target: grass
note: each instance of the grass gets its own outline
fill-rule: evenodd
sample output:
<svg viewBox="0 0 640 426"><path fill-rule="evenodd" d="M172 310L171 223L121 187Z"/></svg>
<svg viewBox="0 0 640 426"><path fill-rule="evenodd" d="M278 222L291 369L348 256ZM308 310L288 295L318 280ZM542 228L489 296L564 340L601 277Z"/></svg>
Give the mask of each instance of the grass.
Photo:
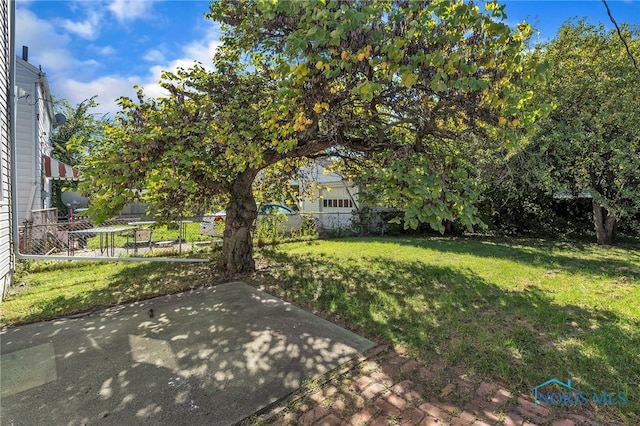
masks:
<svg viewBox="0 0 640 426"><path fill-rule="evenodd" d="M405 349L427 363L443 361L449 366L498 381L522 393L553 377L571 380L579 390L589 392L627 392L629 402L626 406L607 410L609 415L637 425L640 419L632 414L640 411L640 254L632 250L540 242L461 239L373 239L322 241L284 245L262 253L270 267L260 280L271 292L328 315L367 336Z"/></svg>
<svg viewBox="0 0 640 426"><path fill-rule="evenodd" d="M553 377L563 380L570 379L577 389L588 392L627 392L629 404L604 410L606 418L629 424L638 424L640 376L640 253L632 248L611 248L528 240L417 238L354 238L284 244L258 251L259 273L243 279L266 287L270 292L323 314L374 340L390 343L428 363L443 362L449 367L502 383L521 394L527 394L531 388ZM65 263L37 267L23 277L23 285L3 302L1 324L9 325L176 291L223 281L227 278L213 275L207 266L188 264Z"/></svg>
<svg viewBox="0 0 640 426"><path fill-rule="evenodd" d="M39 262L29 268L28 272L20 274L16 277L16 283L0 306L0 326L32 322L114 305L121 303L149 298L156 296L174 293L210 284L212 276L209 264L154 263L148 262L133 263L127 262L67 262Z"/></svg>
<svg viewBox="0 0 640 426"><path fill-rule="evenodd" d="M171 241L178 242L180 238L179 229L174 226L162 224L157 224L152 226L152 241ZM211 237L200 235L199 222L188 222L184 224L183 243L207 241L212 241ZM124 248L128 243L132 244L133 239L130 235L127 239L126 232L114 235L114 247ZM87 248L96 250L100 247L100 236L95 236L87 239ZM118 227L122 225L113 225L113 227ZM127 233L131 234L132 230Z"/></svg>
<svg viewBox="0 0 640 426"><path fill-rule="evenodd" d="M306 222L301 230L285 236L278 232L276 223L263 221L254 232L256 246L270 245L286 241L294 240L298 241L303 240L315 239L317 235L317 231L312 222ZM185 222L182 239L182 243L205 242L210 242L218 240L222 237L213 237L200 234L200 222ZM165 224L155 224L151 226L152 230L152 241L172 241L176 243L180 240L179 229L175 227L176 224L167 225ZM128 243L131 247L133 243L132 230L128 230L114 235L114 247L122 248L126 248ZM87 248L94 250L100 248L100 236L94 236L87 239ZM105 245L107 236L103 235ZM120 225L112 225L113 228L122 226ZM223 222L217 222L216 224L223 224Z"/></svg>

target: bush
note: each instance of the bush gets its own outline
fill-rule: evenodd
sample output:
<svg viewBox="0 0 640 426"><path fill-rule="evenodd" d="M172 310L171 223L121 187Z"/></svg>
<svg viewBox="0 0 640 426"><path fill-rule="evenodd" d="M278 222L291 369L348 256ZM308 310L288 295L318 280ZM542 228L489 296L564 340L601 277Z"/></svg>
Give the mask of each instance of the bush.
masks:
<svg viewBox="0 0 640 426"><path fill-rule="evenodd" d="M509 192L494 192L480 204L479 209L482 220L489 226L489 230L501 235L514 236L549 237L562 240L580 240L593 238L594 233L592 222L591 199L584 198L556 199L549 195L522 190L518 191L513 190Z"/></svg>

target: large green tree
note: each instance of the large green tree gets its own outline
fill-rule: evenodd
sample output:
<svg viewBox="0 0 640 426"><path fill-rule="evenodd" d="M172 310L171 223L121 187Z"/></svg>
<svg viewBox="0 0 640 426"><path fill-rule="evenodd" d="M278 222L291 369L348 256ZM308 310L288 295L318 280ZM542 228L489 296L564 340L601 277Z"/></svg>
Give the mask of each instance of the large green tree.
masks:
<svg viewBox="0 0 640 426"><path fill-rule="evenodd" d="M541 180L551 192L570 191L575 195L586 192L592 196L593 221L598 244L611 244L618 223L636 214L640 208L640 76L616 31L607 31L602 25L596 26L580 21L565 23L553 40L539 47L536 55L554 63L551 74L545 85L539 87L537 94L543 102L555 103L556 107L548 117L540 122L540 127L528 149L533 164L541 170ZM640 31L624 27L620 33L636 56L640 53Z"/></svg>
<svg viewBox="0 0 640 426"><path fill-rule="evenodd" d="M64 114L66 118L65 122L54 129L51 138L53 157L67 164L75 167L82 166L85 158L101 140L102 124L106 117L91 111L99 105L96 100L97 95L82 101L74 107L66 100L62 99L56 101L55 108L56 112ZM52 184L52 204L58 208L59 215L67 215L68 207L62 202L61 197L63 190L77 188L77 182L55 180Z"/></svg>
<svg viewBox="0 0 640 426"><path fill-rule="evenodd" d="M162 84L170 95L150 100L140 89L137 100L120 99L122 110L116 124L107 128L107 139L92 161L89 185L95 194L93 211L103 218L133 197L143 197L166 215L178 214L214 199L226 199L227 216L219 267L232 272L252 271L255 266L252 256L251 227L257 215L252 186L258 177L271 175L262 171L275 167L290 167L297 158L345 153L358 158L374 158L388 183L401 182L402 188L394 197L405 206L406 222L412 226L423 220L438 227L444 218L458 216L469 227L475 222L468 199L471 191L465 162L455 160L457 144L468 144L470 134L483 136L475 140L509 140L518 128L530 126L537 113L529 106L532 93L521 88L542 73L544 66L528 66L521 58L531 29L524 23L513 30L504 23L504 7L488 1L483 12L472 2L437 0L432 2L348 1L212 1L208 17L221 23L223 45L214 58L214 73L197 64L190 69L164 74Z"/></svg>

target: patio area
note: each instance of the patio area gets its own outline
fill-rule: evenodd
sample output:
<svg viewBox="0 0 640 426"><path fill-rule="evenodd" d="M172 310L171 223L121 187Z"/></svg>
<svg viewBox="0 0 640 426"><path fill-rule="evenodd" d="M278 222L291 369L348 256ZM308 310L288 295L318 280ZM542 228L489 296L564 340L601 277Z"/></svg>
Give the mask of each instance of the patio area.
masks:
<svg viewBox="0 0 640 426"><path fill-rule="evenodd" d="M200 234L198 217L170 222L158 222L139 217L127 217L113 218L96 227L88 217L77 217L64 220L57 218L56 209L33 210L33 218L20 229L20 253L30 255L48 255L78 257L142 257L164 253L169 254L179 254L197 252L212 245L221 244L221 240Z"/></svg>

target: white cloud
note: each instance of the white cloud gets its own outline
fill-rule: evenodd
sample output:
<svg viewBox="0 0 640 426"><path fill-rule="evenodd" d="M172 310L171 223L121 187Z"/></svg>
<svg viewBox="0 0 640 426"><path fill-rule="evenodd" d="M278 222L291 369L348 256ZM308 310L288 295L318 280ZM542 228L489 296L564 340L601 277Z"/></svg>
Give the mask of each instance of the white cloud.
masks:
<svg viewBox="0 0 640 426"><path fill-rule="evenodd" d="M30 57L29 62L36 66L40 65L44 71L50 74L60 72L64 72L73 67L80 66L82 63L77 58L73 57L69 50L62 48L46 48L42 51L36 46L35 50L31 44L30 49Z"/></svg>
<svg viewBox="0 0 640 426"><path fill-rule="evenodd" d="M101 104L97 110L101 113L108 113L111 118L120 110L113 101L120 96L135 98L135 91L132 86L136 85L143 88L146 95L152 97L166 96L168 92L158 84L163 71L170 71L174 72L179 68L190 68L196 60L202 62L205 67L211 69L211 59L216 48L222 44L217 40L203 39L190 43L184 47L180 58L167 62L161 52L154 53L148 52L144 57L160 54L157 59L163 59L150 67L148 73L142 76L136 75L127 76L119 75L109 75L87 82L82 82L69 78L63 78L57 86L63 93L64 98L75 104L94 95L98 95L97 101Z"/></svg>
<svg viewBox="0 0 640 426"><path fill-rule="evenodd" d="M212 59L216 50L221 44L217 37L217 33L209 32L203 39L189 43L183 48L181 57L173 60L167 63L160 63L151 67L150 72L146 79L146 84L139 86L143 86L147 95L152 97L167 96L167 91L158 84L163 71L175 72L180 68L187 69L193 66L195 62L200 62L206 69L213 70Z"/></svg>
<svg viewBox="0 0 640 426"><path fill-rule="evenodd" d="M115 101L119 97L124 96L135 99L136 94L133 86L142 87L146 96L153 97L167 96L168 92L158 84L162 71L175 71L178 67L187 68L193 66L194 60L190 58L181 58L165 64L152 66L146 75L122 75L110 74L88 81L81 81L73 77L73 74L58 75L56 79L49 79L55 89L54 96L66 99L73 105L97 94L97 100L100 105L95 111L100 114L107 114L112 118L120 110Z"/></svg>
<svg viewBox="0 0 640 426"><path fill-rule="evenodd" d="M200 38L187 43L172 57L168 57L169 51L161 46L148 50L143 57L148 63L147 72L137 70L134 75L126 75L127 71L110 69L108 62L100 63L100 56L115 56L119 53L116 46L108 45L100 46L102 39L86 47L91 51L96 53L96 59L81 60L72 48L70 34L64 32L62 27L55 27L51 21L43 20L27 9L18 8L16 12L16 23L18 48L23 44L30 46L30 63L41 64L43 70L47 75L54 97L66 99L73 105L95 95L100 106L94 111L112 117L120 110L114 100L122 96L135 98L134 85L143 87L147 96L164 96L168 94L158 83L162 71L176 71L179 67L188 68L198 61L208 68L212 68L212 58L216 50L220 45L218 32L208 26ZM151 2L126 2L122 0L117 0L109 4L110 11L123 20L138 18L150 11ZM88 25L84 36L90 36L93 30L98 36L98 25L92 30ZM81 26L77 25L74 35L81 33ZM66 31L71 31L70 25L66 25ZM87 22L91 20L93 15L88 15ZM103 71L100 75L94 77L98 71ZM101 12L96 10L94 16Z"/></svg>
<svg viewBox="0 0 640 426"><path fill-rule="evenodd" d="M165 96L168 94L166 90L160 86L159 81L163 71L175 72L178 68L182 68L186 69L192 67L196 61L202 63L205 68L212 69L212 59L216 49L220 46L219 35L216 31L207 31L202 39L193 41L184 46L179 58L167 62L163 53L153 50L146 53L145 60L157 54L159 60L155 64L150 66L149 73L136 83L138 86L143 87L146 95L153 97Z"/></svg>
<svg viewBox="0 0 640 426"><path fill-rule="evenodd" d="M147 52L143 57L143 59L149 62L160 63L160 62L164 62L166 60L164 55L160 50L156 49L152 49Z"/></svg>
<svg viewBox="0 0 640 426"><path fill-rule="evenodd" d="M70 39L68 35L61 33L48 21L42 20L30 11L22 8L16 10L16 25L17 33L16 40L18 49L16 53L21 56L22 51L20 46L29 46L29 62L36 66L40 66L50 79L59 74L63 74L74 68L86 70L98 66L98 62L92 59L81 61L75 57L69 47Z"/></svg>
<svg viewBox="0 0 640 426"><path fill-rule="evenodd" d="M74 63L74 59L67 51L68 45L70 40L67 35L58 33L50 22L40 19L30 11L25 9L20 8L16 10L16 23L17 35L16 39L17 54L21 54L20 46L29 46L29 57L37 59L44 69L56 69L65 68ZM30 58L30 62L34 63Z"/></svg>
<svg viewBox="0 0 640 426"><path fill-rule="evenodd" d="M116 54L117 50L111 46L107 45L108 46L100 46L90 45L89 48L94 51L103 56L111 56Z"/></svg>
<svg viewBox="0 0 640 426"><path fill-rule="evenodd" d="M118 110L118 106L114 103L116 99L121 96L135 97L135 91L132 86L140 83L140 78L136 76L119 76L104 76L88 82L83 82L70 78L60 79L56 84L57 89L63 94L62 98L67 99L71 105L75 105L90 97L97 95L97 101L100 105L95 111L101 114L107 114L112 118Z"/></svg>
<svg viewBox="0 0 640 426"><path fill-rule="evenodd" d="M94 12L90 12L88 17L85 21L78 22L67 19L60 21L60 26L69 32L77 35L82 38L89 40L93 40L97 38L100 32L100 28L101 14Z"/></svg>
<svg viewBox="0 0 640 426"><path fill-rule="evenodd" d="M187 45L183 50L186 57L191 58L191 61L196 60L202 63L206 68L211 68L212 60L216 50L221 46L221 42L216 39L210 39L193 42Z"/></svg>
<svg viewBox="0 0 640 426"><path fill-rule="evenodd" d="M113 13L120 22L129 22L141 18L147 17L152 8L153 2L148 0L115 0L108 5L108 9Z"/></svg>

